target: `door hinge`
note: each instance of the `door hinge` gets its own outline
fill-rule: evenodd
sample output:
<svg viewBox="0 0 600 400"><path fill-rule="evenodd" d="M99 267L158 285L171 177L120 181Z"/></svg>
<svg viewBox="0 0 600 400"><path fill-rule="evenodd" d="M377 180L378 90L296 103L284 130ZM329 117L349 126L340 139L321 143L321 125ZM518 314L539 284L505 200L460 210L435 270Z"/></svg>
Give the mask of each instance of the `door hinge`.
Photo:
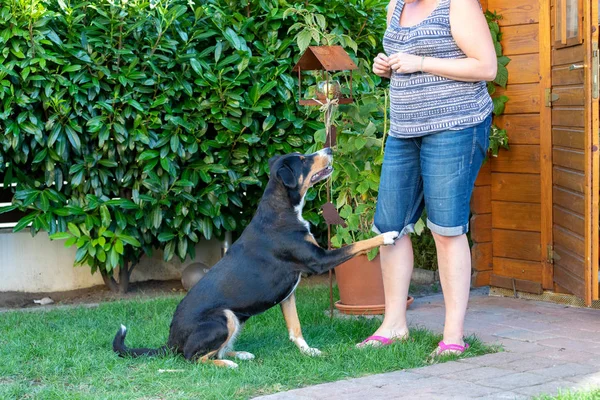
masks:
<svg viewBox="0 0 600 400"><path fill-rule="evenodd" d="M554 255L553 246L551 245L547 245L547 262L551 264L554 264Z"/></svg>
<svg viewBox="0 0 600 400"><path fill-rule="evenodd" d="M552 107L552 102L556 101L559 99L559 95L555 93L552 93L551 88L546 88L544 94L545 102L545 106L548 107Z"/></svg>
<svg viewBox="0 0 600 400"><path fill-rule="evenodd" d="M599 55L598 42L594 41L592 44L593 48L592 53L592 72L591 70L592 76L592 99L599 99L599 79L600 59Z"/></svg>

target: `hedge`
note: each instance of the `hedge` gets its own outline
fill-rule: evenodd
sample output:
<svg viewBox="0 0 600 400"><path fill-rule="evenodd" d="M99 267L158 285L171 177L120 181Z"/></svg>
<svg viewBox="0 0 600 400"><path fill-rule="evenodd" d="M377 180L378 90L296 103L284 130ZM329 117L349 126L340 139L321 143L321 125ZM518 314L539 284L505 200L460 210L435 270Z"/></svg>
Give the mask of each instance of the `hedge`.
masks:
<svg viewBox="0 0 600 400"><path fill-rule="evenodd" d="M29 226L33 235L41 229L77 248L75 264L88 264L94 272L99 269L109 286L115 287L112 271L120 265L120 280L126 285L131 270L142 255L163 248L165 258L194 256L194 244L202 237L221 236L224 231L240 231L250 220L267 178L267 160L274 154L303 151L314 144L313 133L323 127L318 109L298 106L294 95L298 85L290 70L300 54L298 43L304 47L312 39L295 35L293 25L306 23L306 15L318 13L325 17L316 22L342 42L356 60L373 60L385 27L385 0L325 0L306 2L289 2L282 0L214 1L75 0L5 0L0 7L0 172L5 187L14 187L13 205L1 208L0 213L17 209L28 213L17 223L16 231ZM356 79L356 93L370 89ZM369 75L364 67L356 74Z"/></svg>

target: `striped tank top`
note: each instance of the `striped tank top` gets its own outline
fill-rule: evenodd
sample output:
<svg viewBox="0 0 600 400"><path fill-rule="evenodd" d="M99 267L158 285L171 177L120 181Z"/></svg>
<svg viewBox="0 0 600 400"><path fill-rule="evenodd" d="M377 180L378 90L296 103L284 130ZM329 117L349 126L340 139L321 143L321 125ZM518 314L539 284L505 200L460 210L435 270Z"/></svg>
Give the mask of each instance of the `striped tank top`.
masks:
<svg viewBox="0 0 600 400"><path fill-rule="evenodd" d="M493 106L485 81L473 82L458 81L422 72L403 74L393 72L390 85L390 128L389 135L401 138L416 137L446 130L458 130L479 124L491 113ZM452 38L449 15L451 0L440 0L431 14L418 24L408 27L401 27L399 21L404 5L404 0L398 0L391 20L383 38L384 50L388 56L400 52L421 56L440 58L467 58Z"/></svg>

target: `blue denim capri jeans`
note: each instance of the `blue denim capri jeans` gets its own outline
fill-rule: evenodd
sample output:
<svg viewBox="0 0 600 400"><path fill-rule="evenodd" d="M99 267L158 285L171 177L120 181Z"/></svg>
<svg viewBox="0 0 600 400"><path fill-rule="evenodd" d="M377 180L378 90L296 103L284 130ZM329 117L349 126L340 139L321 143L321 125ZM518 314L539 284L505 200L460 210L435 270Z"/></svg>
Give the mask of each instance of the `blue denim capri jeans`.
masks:
<svg viewBox="0 0 600 400"><path fill-rule="evenodd" d="M425 206L427 212L427 226L433 232L443 236L456 236L467 233L469 225L470 209L470 200L476 178L487 153L489 142L489 133L492 118L490 114L481 124L460 130L448 130L414 138L387 137L373 228L375 232L399 231L401 236L414 231L414 226L420 217Z"/></svg>

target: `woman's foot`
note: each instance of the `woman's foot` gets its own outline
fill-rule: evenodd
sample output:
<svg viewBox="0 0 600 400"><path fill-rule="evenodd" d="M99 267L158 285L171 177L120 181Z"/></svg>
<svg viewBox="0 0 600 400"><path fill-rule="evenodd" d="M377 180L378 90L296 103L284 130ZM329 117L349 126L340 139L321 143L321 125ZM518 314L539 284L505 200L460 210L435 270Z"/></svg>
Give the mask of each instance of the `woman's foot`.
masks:
<svg viewBox="0 0 600 400"><path fill-rule="evenodd" d="M461 355L469 348L469 344L462 341L459 343L448 343L442 340L438 343L438 347L430 354L430 358L434 358L451 355Z"/></svg>
<svg viewBox="0 0 600 400"><path fill-rule="evenodd" d="M357 348L374 347L379 347L386 346L398 341L406 341L409 337L409 333L408 329L401 329L397 330L389 329L383 329L380 327L375 333L356 345Z"/></svg>

